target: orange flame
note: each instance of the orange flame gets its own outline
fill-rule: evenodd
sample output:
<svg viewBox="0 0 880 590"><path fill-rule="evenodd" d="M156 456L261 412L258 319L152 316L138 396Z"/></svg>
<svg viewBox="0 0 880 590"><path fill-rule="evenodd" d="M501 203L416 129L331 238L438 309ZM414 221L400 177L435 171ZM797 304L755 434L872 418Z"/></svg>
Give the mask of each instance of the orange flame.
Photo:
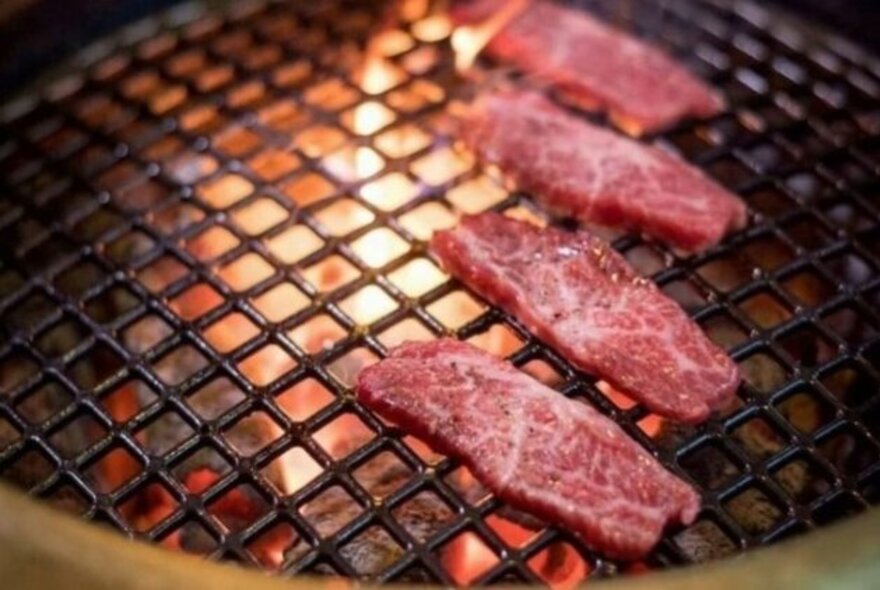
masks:
<svg viewBox="0 0 880 590"><path fill-rule="evenodd" d="M463 72L470 68L486 45L511 22L524 11L530 0L511 0L491 16L481 23L472 25L464 25L457 28L453 33L451 40L452 47L455 53L455 63L456 71Z"/></svg>

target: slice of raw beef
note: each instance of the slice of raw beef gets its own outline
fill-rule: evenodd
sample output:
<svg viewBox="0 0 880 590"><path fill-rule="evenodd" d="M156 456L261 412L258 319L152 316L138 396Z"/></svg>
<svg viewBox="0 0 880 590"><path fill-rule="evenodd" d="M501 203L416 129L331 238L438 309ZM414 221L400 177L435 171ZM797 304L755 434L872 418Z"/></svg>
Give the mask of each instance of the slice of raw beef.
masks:
<svg viewBox="0 0 880 590"><path fill-rule="evenodd" d="M644 556L657 543L667 523L692 523L700 507L699 497L692 488L662 467L648 452L632 440L616 424L587 405L566 398L506 362L463 342L446 339L427 343L408 343L397 348L385 359L361 372L358 382L357 398L378 414L428 442L439 451L459 458L472 470L476 477L506 503L579 534L585 541L611 557L633 559Z"/></svg>
<svg viewBox="0 0 880 590"><path fill-rule="evenodd" d="M704 175L699 169L660 149L626 138L573 116L534 91L501 91L478 98L461 116L459 127L461 137L484 161L497 165L522 188L554 212L590 223L638 231L685 251L700 251L718 243L728 232L745 227L747 216L743 201Z"/></svg>
<svg viewBox="0 0 880 590"><path fill-rule="evenodd" d="M710 412L727 406L734 396L740 380L738 366L719 348L713 344L675 302L665 296L652 281L639 277L626 261L604 241L584 231L573 233L551 227L543 229L493 213L464 218L458 227L435 234L430 245L447 270L489 301L518 318L533 333L551 346L576 366L603 379L658 414L681 422L698 423L708 418Z"/></svg>
<svg viewBox="0 0 880 590"><path fill-rule="evenodd" d="M495 36L486 49L488 54L499 61L512 63L525 72L544 80L584 108L606 110L618 125L632 133L658 130L688 116L705 117L713 115L723 110L724 102L718 94L661 50L601 22L582 10L564 7L550 0L532 0L512 21ZM478 0L455 3L451 16L458 24L474 24L497 12L507 0Z"/></svg>

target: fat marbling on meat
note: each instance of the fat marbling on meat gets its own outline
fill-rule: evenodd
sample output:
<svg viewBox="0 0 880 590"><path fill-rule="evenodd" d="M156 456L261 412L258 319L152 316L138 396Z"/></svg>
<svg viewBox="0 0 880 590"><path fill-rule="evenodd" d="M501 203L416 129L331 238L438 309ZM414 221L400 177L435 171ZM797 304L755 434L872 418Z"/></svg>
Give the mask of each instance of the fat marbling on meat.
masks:
<svg viewBox="0 0 880 590"><path fill-rule="evenodd" d="M535 91L507 91L480 96L461 116L459 127L462 139L486 162L497 165L522 188L551 211L589 223L638 231L685 251L700 251L720 242L728 232L743 228L746 223L746 208L743 201L706 176L698 169L661 149L626 138L571 115Z"/></svg>
<svg viewBox="0 0 880 590"><path fill-rule="evenodd" d="M462 139L486 162L497 165L524 190L553 212L598 225L639 231L682 250L699 251L718 243L728 232L745 227L746 209L744 202L683 160L658 148L629 139L573 116L534 91L505 90L480 97L460 115L459 128Z"/></svg>
<svg viewBox="0 0 880 590"><path fill-rule="evenodd" d="M574 102L586 108L606 110L618 125L632 133L659 130L687 117L708 117L721 111L725 105L720 95L661 50L599 21L582 10L566 7L549 0L527 0L525 8L495 36L486 49L488 54L499 61L513 64L525 72L544 80ZM456 23L465 25L484 20L501 9L508 0L473 0L454 2L452 16Z"/></svg>
<svg viewBox="0 0 880 590"><path fill-rule="evenodd" d="M460 458L483 484L510 505L565 527L608 556L626 559L641 558L654 547L668 523L692 523L701 503L693 488L663 468L648 452L632 440L615 423L585 404L570 400L507 363L471 345L451 339L423 343L407 343L393 350L386 359L362 371L358 379L357 398L372 410L445 453Z"/></svg>
<svg viewBox="0 0 880 590"><path fill-rule="evenodd" d="M732 400L740 380L738 367L725 352L712 343L674 301L666 297L652 281L642 278L607 243L585 231L570 232L552 227L544 229L493 212L464 218L458 227L435 234L430 245L447 270L488 300L518 318L529 330L553 347L576 366L603 379L662 416L688 423L699 423Z"/></svg>

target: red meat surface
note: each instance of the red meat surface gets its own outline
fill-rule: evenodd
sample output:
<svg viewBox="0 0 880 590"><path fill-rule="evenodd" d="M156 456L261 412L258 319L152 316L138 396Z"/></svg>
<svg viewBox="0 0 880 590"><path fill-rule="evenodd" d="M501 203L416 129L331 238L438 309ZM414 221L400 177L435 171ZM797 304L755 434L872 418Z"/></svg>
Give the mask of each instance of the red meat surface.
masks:
<svg viewBox="0 0 880 590"><path fill-rule="evenodd" d="M652 281L639 277L626 261L604 241L583 231L573 233L551 227L544 229L494 213L464 218L458 227L435 234L430 246L448 271L492 303L518 318L528 329L579 368L601 378L661 416L687 423L700 423L714 410L726 407L733 398L740 381L739 369L724 351L711 342L677 304L662 293Z"/></svg>
<svg viewBox="0 0 880 590"><path fill-rule="evenodd" d="M363 404L445 453L460 458L483 484L512 506L569 529L610 557L629 559L641 558L654 547L667 523L692 523L700 507L699 497L692 488L662 467L648 452L632 440L615 423L585 404L570 400L507 363L466 343L448 339L425 343L408 343L397 348L385 359L360 373L357 394Z"/></svg>
<svg viewBox="0 0 880 590"><path fill-rule="evenodd" d="M643 144L589 123L566 112L538 93L531 91L502 91L480 97L465 112L459 125L461 137L484 161L497 165L520 186L550 210L589 223L638 231L685 251L701 251L717 243L729 232L746 226L747 216L743 201L706 176L698 169L661 149Z"/></svg>
<svg viewBox="0 0 880 590"><path fill-rule="evenodd" d="M532 0L526 8L493 38L485 51L496 60L513 64L525 72L544 80L583 107L604 110L622 127L633 133L659 130L687 117L707 117L722 111L725 103L718 94L661 50L597 20L582 10L562 6L550 0ZM508 0L476 0L455 3L451 16L457 24L471 24L485 20Z"/></svg>

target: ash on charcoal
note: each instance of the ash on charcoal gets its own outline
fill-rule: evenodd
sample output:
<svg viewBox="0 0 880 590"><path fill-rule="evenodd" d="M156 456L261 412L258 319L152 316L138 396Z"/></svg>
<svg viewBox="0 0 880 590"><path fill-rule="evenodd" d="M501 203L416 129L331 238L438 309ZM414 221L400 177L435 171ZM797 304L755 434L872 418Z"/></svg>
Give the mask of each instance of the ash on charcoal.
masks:
<svg viewBox="0 0 880 590"><path fill-rule="evenodd" d="M413 538L422 543L426 542L454 519L455 513L437 496L433 492L423 491L392 510L393 516L407 531Z"/></svg>
<svg viewBox="0 0 880 590"><path fill-rule="evenodd" d="M768 458L782 450L786 445L786 441L772 424L766 418L758 416L735 428L731 433L732 437L738 442L743 450L750 456L759 461Z"/></svg>
<svg viewBox="0 0 880 590"><path fill-rule="evenodd" d="M724 557L733 554L738 548L718 525L708 520L700 520L674 537L674 541L686 558L693 563L700 563Z"/></svg>
<svg viewBox="0 0 880 590"><path fill-rule="evenodd" d="M343 547L343 554L355 570L371 576L382 571L404 555L401 546L381 527L373 526L354 538ZM361 513L364 509L339 485L329 488L299 509L301 513L323 538L337 533ZM449 507L434 494L421 493L392 510L395 518L416 540L423 541L439 530L438 524L448 522L453 513ZM360 478L368 483L373 490L397 490L412 477L412 471L391 453L382 453L359 470ZM289 561L297 561L309 552L309 547L303 544L292 549L286 556Z"/></svg>
<svg viewBox="0 0 880 590"><path fill-rule="evenodd" d="M775 526L784 515L777 506L768 496L758 489L753 487L746 490L724 504L724 508L746 531L752 534L765 533Z"/></svg>
<svg viewBox="0 0 880 590"><path fill-rule="evenodd" d="M340 555L347 560L360 575L371 577L380 573L388 568L405 554L405 550L392 538L390 534L380 527L374 526L369 528L347 544L340 548Z"/></svg>
<svg viewBox="0 0 880 590"><path fill-rule="evenodd" d="M775 391L785 384L789 378L787 371L780 362L764 352L758 352L740 362L740 368L744 380L760 393L766 395Z"/></svg>
<svg viewBox="0 0 880 590"><path fill-rule="evenodd" d="M699 485L712 490L720 490L739 474L741 470L733 461L729 452L724 449L723 445L716 443L707 443L687 455L680 460L680 464Z"/></svg>

